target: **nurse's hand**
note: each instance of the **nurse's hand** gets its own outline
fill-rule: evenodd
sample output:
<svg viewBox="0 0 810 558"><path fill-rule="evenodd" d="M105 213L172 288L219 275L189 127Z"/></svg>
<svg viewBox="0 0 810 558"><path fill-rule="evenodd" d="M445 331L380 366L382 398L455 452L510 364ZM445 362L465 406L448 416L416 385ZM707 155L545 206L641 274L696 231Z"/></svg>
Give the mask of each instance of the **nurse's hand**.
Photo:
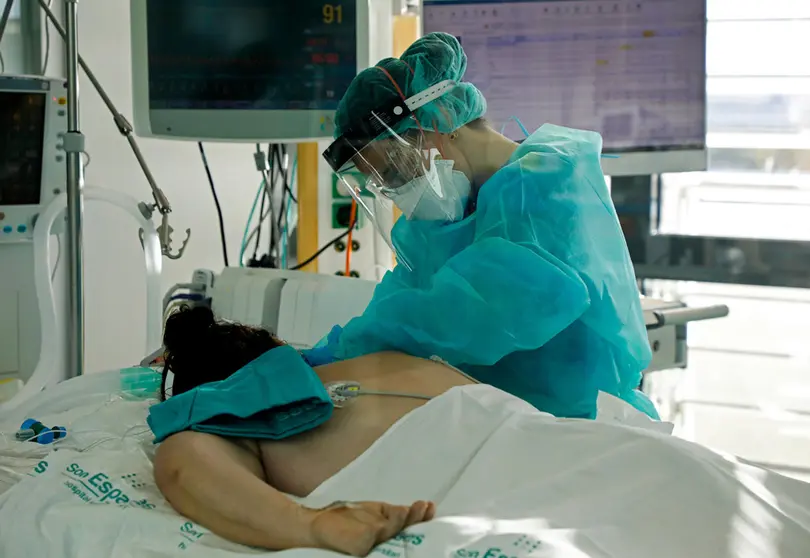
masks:
<svg viewBox="0 0 810 558"><path fill-rule="evenodd" d="M311 525L311 533L313 541L317 547L360 557L368 555L375 546L393 537L409 526L433 519L436 505L431 502L418 501L409 506L400 506L379 502L339 502L319 510L314 510Z"/></svg>

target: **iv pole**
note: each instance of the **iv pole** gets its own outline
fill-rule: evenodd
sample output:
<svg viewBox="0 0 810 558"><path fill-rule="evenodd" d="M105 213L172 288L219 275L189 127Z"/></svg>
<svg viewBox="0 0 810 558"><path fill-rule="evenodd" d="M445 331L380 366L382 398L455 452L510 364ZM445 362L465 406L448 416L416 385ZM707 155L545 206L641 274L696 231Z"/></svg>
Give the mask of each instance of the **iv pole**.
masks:
<svg viewBox="0 0 810 558"><path fill-rule="evenodd" d="M66 154L67 176L66 192L67 196L67 241L69 268L69 320L68 325L69 361L68 374L69 378L83 375L85 367L83 247L83 213L82 190L84 181L82 160L85 138L80 130L79 107L78 16L78 0L65 0L67 91L67 130L63 143Z"/></svg>
<svg viewBox="0 0 810 558"><path fill-rule="evenodd" d="M68 338L70 350L68 371L71 378L84 373L84 298L83 265L83 215L82 190L84 181L82 155L85 151L85 138L79 128L79 66L84 71L113 117L114 122L119 131L127 140L151 189L154 203L150 204L143 202L138 206L145 218L150 219L155 211L161 214L161 224L157 229L160 239L162 255L173 260L182 257L190 237L190 230L186 228L186 237L176 252L172 252L172 228L169 223L169 215L172 210L169 200L158 186L133 135L133 128L124 115L119 112L102 86L78 52L78 0L65 0L65 27L63 28L45 0L37 0L47 18L62 38L66 46L67 86L67 117L68 125L63 144L66 153L67 177L66 191L67 197L67 242L69 261L69 307ZM2 39L14 0L7 0L0 18L0 41Z"/></svg>
<svg viewBox="0 0 810 558"><path fill-rule="evenodd" d="M77 33L78 21L77 0L65 0L65 18L67 30L64 36L66 48L67 84L67 132L63 139L63 147L66 154L67 176L66 188L67 202L67 250L69 269L69 320L67 324L68 334L68 376L72 378L84 374L84 305L82 220L83 216L82 194L83 178L82 154L84 150L84 137L79 128L78 79L78 40ZM14 0L7 0L0 21L0 41L3 36Z"/></svg>

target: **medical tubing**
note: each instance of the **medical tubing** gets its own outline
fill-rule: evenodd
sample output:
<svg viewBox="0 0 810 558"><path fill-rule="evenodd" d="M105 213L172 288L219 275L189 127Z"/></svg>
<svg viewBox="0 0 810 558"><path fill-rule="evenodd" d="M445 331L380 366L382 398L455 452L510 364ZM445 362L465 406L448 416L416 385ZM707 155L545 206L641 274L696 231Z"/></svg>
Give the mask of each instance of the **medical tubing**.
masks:
<svg viewBox="0 0 810 558"><path fill-rule="evenodd" d="M278 236L276 228L275 219L276 213L275 202L273 198L276 190L276 181L277 177L275 164L271 168L267 201L268 201L269 217L268 222L270 233L270 235L267 254L272 262L278 240Z"/></svg>
<svg viewBox="0 0 810 558"><path fill-rule="evenodd" d="M247 252L250 244L254 242L253 255L249 263L261 267L286 267L286 263L282 264L282 258L286 262L287 238L290 216L290 201L298 203L290 185L289 158L285 144L268 144L265 163L269 170L263 168L264 161L257 165L263 178L262 185L264 195L258 194L260 201L258 223L246 237L243 235L243 246L239 248ZM259 257L259 251L262 244L261 234L266 219L270 232L269 246L265 254ZM276 183L281 187L279 198L280 206L276 207ZM252 209L245 227L249 228L256 210ZM258 151L254 156L258 159L265 156L264 152Z"/></svg>
<svg viewBox="0 0 810 558"><path fill-rule="evenodd" d="M267 198L267 189L269 186L267 182L268 178L266 172L262 172L262 192L259 210L259 221L249 237L249 241L255 237L256 241L251 259L255 261L258 256L258 250L260 243L263 222L266 217L268 212L265 211L265 205Z"/></svg>
<svg viewBox="0 0 810 558"><path fill-rule="evenodd" d="M34 277L40 317L41 339L38 363L32 375L13 399L0 405L0 413L15 408L53 383L53 378L58 378L57 382L66 377L66 333L60 330L50 273L50 232L54 222L66 211L67 197L63 192L55 197L38 217L34 230ZM143 245L146 268L147 294L147 353L160 346L162 329L161 284L162 257L158 234L153 223L141 214L137 200L125 194L112 190L85 185L82 192L86 201L102 201L119 207L131 215L143 230Z"/></svg>
<svg viewBox="0 0 810 558"><path fill-rule="evenodd" d="M165 313L166 309L177 291L183 289L188 290L192 290L197 286L193 283L179 283L174 285L167 291L162 300L162 313Z"/></svg>
<svg viewBox="0 0 810 558"><path fill-rule="evenodd" d="M517 124L524 135L526 139L531 135L520 120L515 116L510 116L504 123L500 130L500 134L504 135L506 128L511 121L513 121Z"/></svg>
<svg viewBox="0 0 810 558"><path fill-rule="evenodd" d="M280 195L280 205L277 218L276 227L278 234L278 238L276 248L277 264L280 265L281 253L284 244L283 229L283 221L286 214L286 207L288 203L286 199L289 188L287 183L288 179L288 157L286 151L286 146L282 146L281 148L275 147L274 156L278 159L282 183L282 189Z"/></svg>
<svg viewBox="0 0 810 558"><path fill-rule="evenodd" d="M268 200L268 205L270 209L269 223L270 231L270 240L267 253L272 267L276 267L281 233L281 224L280 219L283 212L284 202L284 190L281 191L281 195L279 201L280 205L276 209L273 197L276 190L276 181L281 179L282 189L286 178L286 171L283 160L281 156L281 146L278 144L270 144L268 147L268 156L271 162L271 185Z"/></svg>
<svg viewBox="0 0 810 558"><path fill-rule="evenodd" d="M269 209L265 212L263 205L267 196L261 197L262 205L260 208L259 224L255 227L252 230L248 236L245 245L246 252L248 246L251 242L260 232L262 224L268 216L270 212ZM295 171L297 167L297 159L294 160L293 175L290 182L294 182ZM263 182L259 189L263 191L267 187ZM291 198L294 203L298 203L296 198ZM256 258L258 247L254 253L254 259ZM257 238L257 248L259 242Z"/></svg>
<svg viewBox="0 0 810 558"><path fill-rule="evenodd" d="M431 400L433 397L420 394L401 392L394 392L370 390L365 390L361 388L359 390L353 391L342 389L335 390L337 395L348 398L352 398L363 395L384 396L388 396L410 398L424 400Z"/></svg>
<svg viewBox="0 0 810 558"><path fill-rule="evenodd" d="M298 202L297 198L291 188L292 184L294 184L295 167L297 164L297 156L293 156L293 171L288 181L286 172L289 167L289 163L282 166L284 172L283 176L284 180L283 184L286 192L292 201L292 202L297 204ZM282 146L283 150L283 159L288 162L287 144ZM279 163L281 166L281 159L279 159Z"/></svg>
<svg viewBox="0 0 810 558"><path fill-rule="evenodd" d="M146 346L146 353L150 353L162 345L162 285L161 276L163 263L159 235L154 224L151 220L144 217L139 208L139 202L127 194L106 188L87 186L84 190L86 199L103 201L116 206L128 213L138 224L143 231L143 243L146 278L146 323L147 327Z"/></svg>
<svg viewBox="0 0 810 558"><path fill-rule="evenodd" d="M249 242L248 238L251 223L261 195L264 192L265 186L264 180L262 180L254 198L253 203L246 222L240 249L239 262L239 267L244 267L244 256L247 245Z"/></svg>
<svg viewBox="0 0 810 558"><path fill-rule="evenodd" d="M272 258L272 250L275 242L274 231L274 218L275 212L273 200L273 196L275 191L275 169L272 165L272 158L270 171L262 171L264 189L260 209L260 220L255 230L255 241L253 255L252 259L255 261L259 259L259 250L261 243L261 234L264 221L268 218L270 229L270 248L267 255ZM267 204L267 210L264 209L265 203Z"/></svg>
<svg viewBox="0 0 810 558"><path fill-rule="evenodd" d="M16 433L6 432L0 432L0 437L7 440L12 439L12 443L7 442L4 448L0 448L0 452L16 447L25 447L25 452L15 452L12 456L18 458L39 458L44 457L56 446L67 446L80 452L85 452L111 441L123 442L131 438L136 438L151 433L151 429L145 424L136 424L129 428L120 436L108 436L95 441L82 448L73 447L76 438L86 434L100 433L105 434L110 434L108 430L98 429L74 430L69 431L67 436L55 440L49 444L41 444L20 446L25 442L16 438ZM31 440L47 433L47 431L34 436ZM133 433L137 427L141 430Z"/></svg>
<svg viewBox="0 0 810 558"><path fill-rule="evenodd" d="M286 208L283 235L284 241L281 265L282 269L286 269L288 265L289 226L290 224L292 204L288 204ZM293 156L293 162L290 179L290 185L295 185L295 178L297 167L297 156ZM291 199L297 204L297 199L290 194Z"/></svg>

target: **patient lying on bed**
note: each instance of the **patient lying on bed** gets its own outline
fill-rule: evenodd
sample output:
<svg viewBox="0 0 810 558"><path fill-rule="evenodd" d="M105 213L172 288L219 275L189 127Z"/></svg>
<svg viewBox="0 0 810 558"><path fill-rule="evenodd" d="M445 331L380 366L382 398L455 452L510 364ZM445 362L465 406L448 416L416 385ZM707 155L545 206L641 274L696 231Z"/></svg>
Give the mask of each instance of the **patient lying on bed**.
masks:
<svg viewBox="0 0 810 558"><path fill-rule="evenodd" d="M270 549L316 547L362 556L409 525L432 519L435 510L433 503L418 501L407 507L378 502L338 504L317 510L305 508L286 495L303 497L355 460L403 416L454 387L476 383L455 369L438 362L416 358L399 353L380 353L318 367L314 370L325 384L336 381L356 381L367 391L399 393L407 395L365 395L336 410L328 422L313 430L278 441L226 438L199 432L181 432L168 438L157 450L154 473L160 490L177 511L223 537L242 544ZM265 330L227 323L215 323L210 309L197 308L172 315L165 328L166 370L173 373L172 395L183 393L202 384L225 379L251 361L284 344Z"/></svg>

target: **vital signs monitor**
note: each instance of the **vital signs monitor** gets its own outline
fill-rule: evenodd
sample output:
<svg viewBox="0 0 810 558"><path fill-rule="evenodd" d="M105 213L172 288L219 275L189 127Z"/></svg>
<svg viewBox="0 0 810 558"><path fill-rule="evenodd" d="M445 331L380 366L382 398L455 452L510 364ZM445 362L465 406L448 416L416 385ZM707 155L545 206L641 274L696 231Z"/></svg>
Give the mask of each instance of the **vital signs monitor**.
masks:
<svg viewBox="0 0 810 558"><path fill-rule="evenodd" d="M602 160L606 175L635 175L705 170L706 100L706 0L424 0L424 32L444 31L458 37L469 59L465 78L481 90L488 101L487 119L512 139L521 140L524 134L509 118L517 116L530 131L545 123L598 131L603 135L605 152L620 156Z"/></svg>
<svg viewBox="0 0 810 558"><path fill-rule="evenodd" d="M66 105L67 92L64 80L40 77L0 75L0 244L4 243L31 240L33 236L33 227L42 207L65 189L66 173L65 155L62 140L67 127Z"/></svg>
<svg viewBox="0 0 810 558"><path fill-rule="evenodd" d="M26 381L35 369L39 360L41 333L34 273L34 232L40 213L66 188L67 172L63 140L67 129L67 88L64 80L29 76L0 75L0 381L11 378ZM50 232L59 234L64 226L64 219L55 222Z"/></svg>
<svg viewBox="0 0 810 558"><path fill-rule="evenodd" d="M374 28L379 25L375 5L388 6L385 15L390 21L390 3L361 0L130 0L131 14L135 130L139 135L166 138L223 141L292 141L332 137L333 116L339 101L357 73L376 61Z"/></svg>

